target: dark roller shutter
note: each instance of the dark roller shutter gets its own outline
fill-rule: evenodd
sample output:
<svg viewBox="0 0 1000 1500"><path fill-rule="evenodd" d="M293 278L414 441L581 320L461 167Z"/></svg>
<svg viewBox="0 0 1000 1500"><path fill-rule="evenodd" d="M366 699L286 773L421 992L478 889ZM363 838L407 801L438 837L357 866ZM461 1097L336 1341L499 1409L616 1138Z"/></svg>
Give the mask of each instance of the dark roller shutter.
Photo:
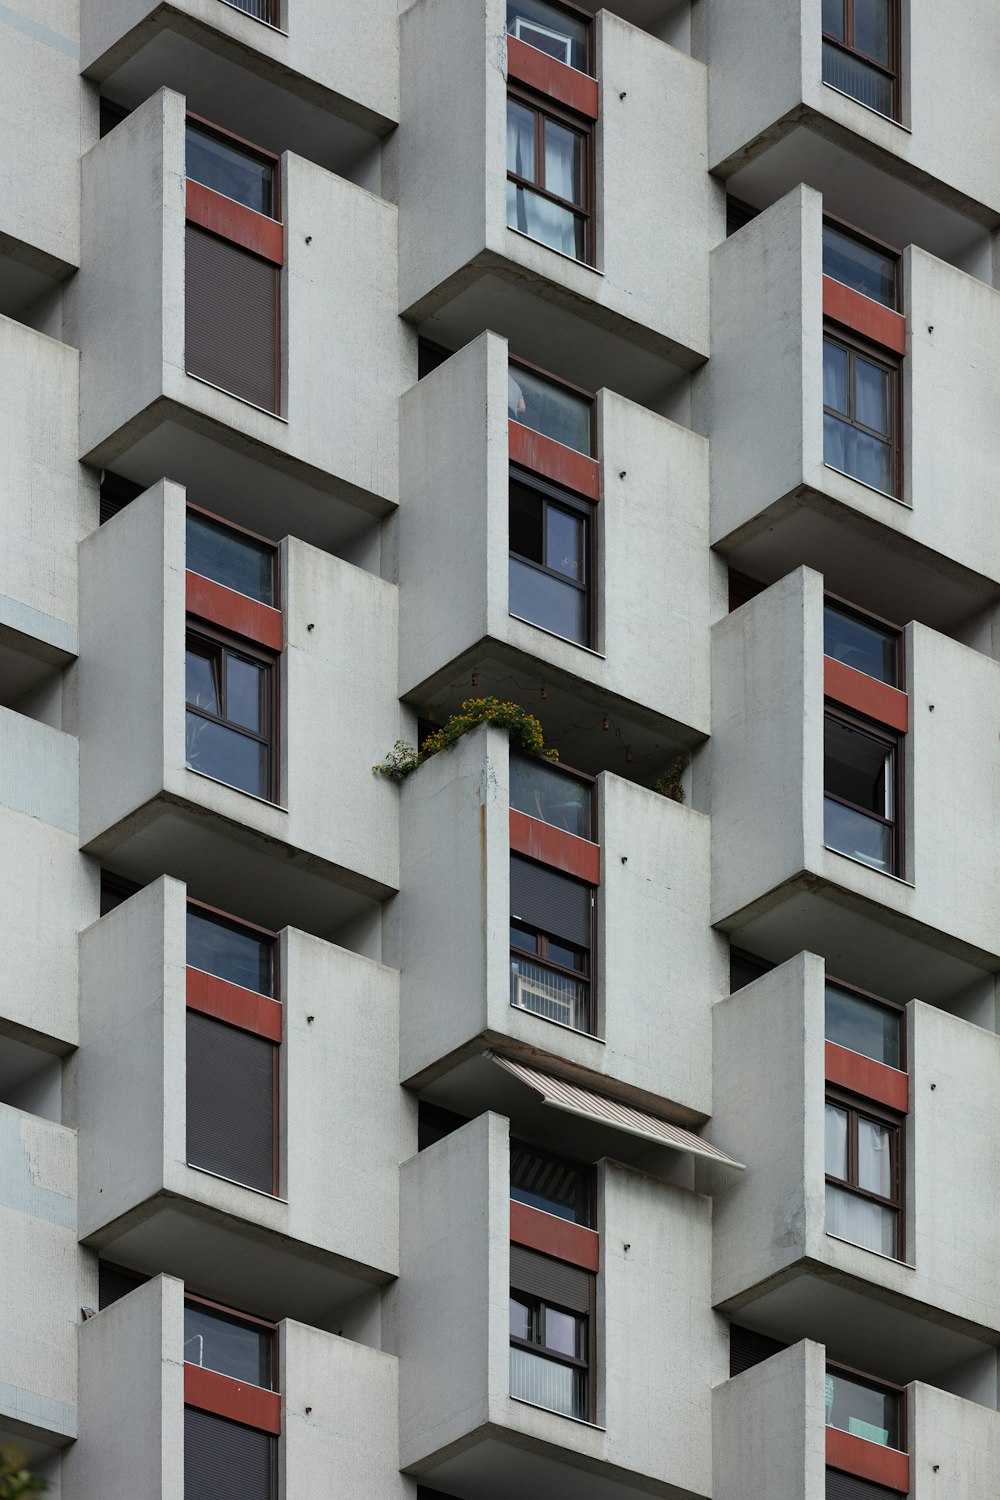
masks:
<svg viewBox="0 0 1000 1500"><path fill-rule="evenodd" d="M519 1245L510 1244L510 1289L541 1297L545 1301L576 1312L590 1313L594 1278L592 1274L574 1265L545 1256Z"/></svg>
<svg viewBox="0 0 1000 1500"><path fill-rule="evenodd" d="M187 1162L270 1194L274 1186L274 1043L193 1010L187 1010Z"/></svg>
<svg viewBox="0 0 1000 1500"><path fill-rule="evenodd" d="M274 1500L274 1440L269 1434L247 1427L193 1407L186 1407L185 1412L185 1457L184 1500Z"/></svg>
<svg viewBox="0 0 1000 1500"><path fill-rule="evenodd" d="M868 1480L834 1470L828 1468L826 1483L826 1500L906 1500L900 1492L887 1489Z"/></svg>
<svg viewBox="0 0 1000 1500"><path fill-rule="evenodd" d="M527 859L512 854L510 861L511 916L550 935L585 949L590 950L592 938L592 889L585 884Z"/></svg>
<svg viewBox="0 0 1000 1500"><path fill-rule="evenodd" d="M277 367L277 307L279 272L275 265L234 244L189 224L186 228L185 305L185 362L187 371L269 411L278 410Z"/></svg>
<svg viewBox="0 0 1000 1500"><path fill-rule="evenodd" d="M734 1376L760 1363L786 1348L786 1344L762 1334L731 1323L730 1328L730 1377Z"/></svg>

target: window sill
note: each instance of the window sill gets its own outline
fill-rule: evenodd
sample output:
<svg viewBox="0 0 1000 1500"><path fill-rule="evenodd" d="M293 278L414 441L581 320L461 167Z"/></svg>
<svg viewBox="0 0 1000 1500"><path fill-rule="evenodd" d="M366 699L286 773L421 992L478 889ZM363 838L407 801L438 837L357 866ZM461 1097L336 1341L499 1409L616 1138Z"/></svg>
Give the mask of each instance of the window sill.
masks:
<svg viewBox="0 0 1000 1500"><path fill-rule="evenodd" d="M570 638L562 636L558 633L550 630L532 621L508 611L508 617L527 625L554 639L559 640L599 660L606 660L605 654Z"/></svg>
<svg viewBox="0 0 1000 1500"><path fill-rule="evenodd" d="M883 1253L852 1241L847 1240L828 1231L825 1231L827 1238L874 1256L887 1262L907 1270L915 1272L916 1268L914 1264Z"/></svg>
<svg viewBox="0 0 1000 1500"><path fill-rule="evenodd" d="M866 104L852 95L825 80L821 80L822 86L857 105L868 113L885 122L898 128L908 135L912 135L912 130L900 121Z"/></svg>
<svg viewBox="0 0 1000 1500"><path fill-rule="evenodd" d="M597 1432L604 1433L607 1429L601 1425L582 1418L575 1417L555 1409L546 1407L509 1394L511 1401L538 1411L543 1411Z"/></svg>
<svg viewBox="0 0 1000 1500"><path fill-rule="evenodd" d="M605 1040L593 1033L585 1032L549 1017L544 1016L523 1006L519 1006L509 1001L511 1009L517 1010L519 1014L529 1015L546 1024L553 1025L574 1035L585 1038L600 1045L606 1045Z"/></svg>
<svg viewBox="0 0 1000 1500"><path fill-rule="evenodd" d="M846 860L854 865L870 871L874 874L890 880L910 890L915 890L915 883L892 872L886 871L832 847L824 844L824 850Z"/></svg>
<svg viewBox="0 0 1000 1500"><path fill-rule="evenodd" d="M252 793L198 770L185 762L185 770L189 773L214 784L228 789L243 797L246 797L262 805L283 813L287 815L287 808L271 800Z"/></svg>
<svg viewBox="0 0 1000 1500"><path fill-rule="evenodd" d="M824 461L823 467L831 471L849 479L854 483L873 493L888 499L908 510L912 510L912 506L897 496L869 484L846 471L841 470L835 466Z"/></svg>
<svg viewBox="0 0 1000 1500"><path fill-rule="evenodd" d="M226 396L251 410L256 411L277 421L287 427L289 419L281 414L262 407L185 369L186 378ZM227 0L222 0L223 4Z"/></svg>
<svg viewBox="0 0 1000 1500"><path fill-rule="evenodd" d="M523 232L506 225L508 232L568 262L603 278L604 273L595 266L574 256L570 256L538 239Z"/></svg>
<svg viewBox="0 0 1000 1500"><path fill-rule="evenodd" d="M246 1192L284 1206L288 1207L288 1199L262 1190L191 1163L184 1163L189 1170L211 1178L237 1187Z"/></svg>

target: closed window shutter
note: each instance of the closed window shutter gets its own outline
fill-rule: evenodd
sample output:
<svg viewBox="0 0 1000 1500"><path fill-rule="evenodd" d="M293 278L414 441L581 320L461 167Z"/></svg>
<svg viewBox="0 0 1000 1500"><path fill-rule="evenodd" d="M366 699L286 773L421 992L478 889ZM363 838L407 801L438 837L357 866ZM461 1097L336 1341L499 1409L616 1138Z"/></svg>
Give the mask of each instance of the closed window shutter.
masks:
<svg viewBox="0 0 1000 1500"><path fill-rule="evenodd" d="M590 1313L594 1280L593 1274L574 1265L545 1256L519 1245L510 1244L510 1285L512 1290L536 1296L549 1303L583 1314Z"/></svg>
<svg viewBox="0 0 1000 1500"><path fill-rule="evenodd" d="M185 362L187 371L270 412L278 409L278 339L277 320L279 269L275 265L230 242L189 224L186 228L185 301Z"/></svg>
<svg viewBox="0 0 1000 1500"><path fill-rule="evenodd" d="M906 1500L901 1493L873 1483L865 1479L828 1468L826 1482L826 1500Z"/></svg>
<svg viewBox="0 0 1000 1500"><path fill-rule="evenodd" d="M592 937L592 888L581 882L513 854L510 861L511 917L586 950L590 949Z"/></svg>
<svg viewBox="0 0 1000 1500"><path fill-rule="evenodd" d="M275 1045L264 1038L216 1020L195 1010L187 1011L187 1162L267 1193L274 1191L274 1071Z"/></svg>
<svg viewBox="0 0 1000 1500"><path fill-rule="evenodd" d="M734 1376L764 1361L789 1346L781 1342L765 1335L735 1324L730 1324L730 1377Z"/></svg>
<svg viewBox="0 0 1000 1500"><path fill-rule="evenodd" d="M274 1440L269 1434L247 1427L193 1407L186 1407L185 1412L184 1500L274 1500Z"/></svg>

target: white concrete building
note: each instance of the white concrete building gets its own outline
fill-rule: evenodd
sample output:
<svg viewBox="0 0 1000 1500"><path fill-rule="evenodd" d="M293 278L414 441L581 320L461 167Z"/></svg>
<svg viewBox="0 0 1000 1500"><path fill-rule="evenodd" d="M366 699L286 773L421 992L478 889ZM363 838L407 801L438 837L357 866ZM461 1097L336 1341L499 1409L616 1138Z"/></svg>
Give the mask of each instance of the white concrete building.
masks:
<svg viewBox="0 0 1000 1500"><path fill-rule="evenodd" d="M0 1433L62 1500L886 1500L993 1500L1000 1488L1000 13L990 0L491 0L7 0L0 21Z"/></svg>

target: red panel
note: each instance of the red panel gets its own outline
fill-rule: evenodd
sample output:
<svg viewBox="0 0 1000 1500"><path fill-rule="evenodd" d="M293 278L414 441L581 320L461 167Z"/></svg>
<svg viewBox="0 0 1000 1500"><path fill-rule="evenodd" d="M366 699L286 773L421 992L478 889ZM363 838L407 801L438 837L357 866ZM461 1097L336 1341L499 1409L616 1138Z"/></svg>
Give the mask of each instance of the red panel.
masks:
<svg viewBox="0 0 1000 1500"><path fill-rule="evenodd" d="M549 1214L525 1204L510 1201L510 1236L512 1242L596 1273L599 1269L600 1257L600 1238L596 1231Z"/></svg>
<svg viewBox="0 0 1000 1500"><path fill-rule="evenodd" d="M276 1435L281 1433L281 1399L278 1393L260 1388L190 1363L184 1363L184 1400L186 1404Z"/></svg>
<svg viewBox="0 0 1000 1500"><path fill-rule="evenodd" d="M596 502L600 500L600 466L596 460L514 421L508 421L508 448L510 461L543 476L584 497Z"/></svg>
<svg viewBox="0 0 1000 1500"><path fill-rule="evenodd" d="M282 224L216 192L204 185L188 178L186 182L186 216L189 221L258 255L279 266L284 263L284 232Z"/></svg>
<svg viewBox="0 0 1000 1500"><path fill-rule="evenodd" d="M909 1458L906 1454L828 1426L826 1432L827 1449L826 1455L829 1466L905 1494L909 1491Z"/></svg>
<svg viewBox="0 0 1000 1500"><path fill-rule="evenodd" d="M826 1081L883 1104L902 1114L908 1113L908 1075L898 1070L828 1041L825 1044L825 1069Z"/></svg>
<svg viewBox="0 0 1000 1500"><path fill-rule="evenodd" d="M281 612L191 571L186 572L186 608L188 613L278 652L283 649L283 618Z"/></svg>
<svg viewBox="0 0 1000 1500"><path fill-rule="evenodd" d="M824 275L823 280L823 316L835 321L864 337L901 356L905 355L906 321L901 314Z"/></svg>
<svg viewBox="0 0 1000 1500"><path fill-rule="evenodd" d="M521 854L574 876L596 887L600 882L600 847L595 844L511 808L510 813L510 852Z"/></svg>
<svg viewBox="0 0 1000 1500"><path fill-rule="evenodd" d="M908 732L908 698L907 694L830 657L824 657L824 694L839 703L902 733Z"/></svg>
<svg viewBox="0 0 1000 1500"><path fill-rule="evenodd" d="M561 62L519 39L508 35L508 78L524 84L592 120L598 119L598 87L597 80Z"/></svg>
<svg viewBox="0 0 1000 1500"><path fill-rule="evenodd" d="M195 968L187 967L186 1000L188 1007L278 1043L282 1040L283 1006L277 1001Z"/></svg>

